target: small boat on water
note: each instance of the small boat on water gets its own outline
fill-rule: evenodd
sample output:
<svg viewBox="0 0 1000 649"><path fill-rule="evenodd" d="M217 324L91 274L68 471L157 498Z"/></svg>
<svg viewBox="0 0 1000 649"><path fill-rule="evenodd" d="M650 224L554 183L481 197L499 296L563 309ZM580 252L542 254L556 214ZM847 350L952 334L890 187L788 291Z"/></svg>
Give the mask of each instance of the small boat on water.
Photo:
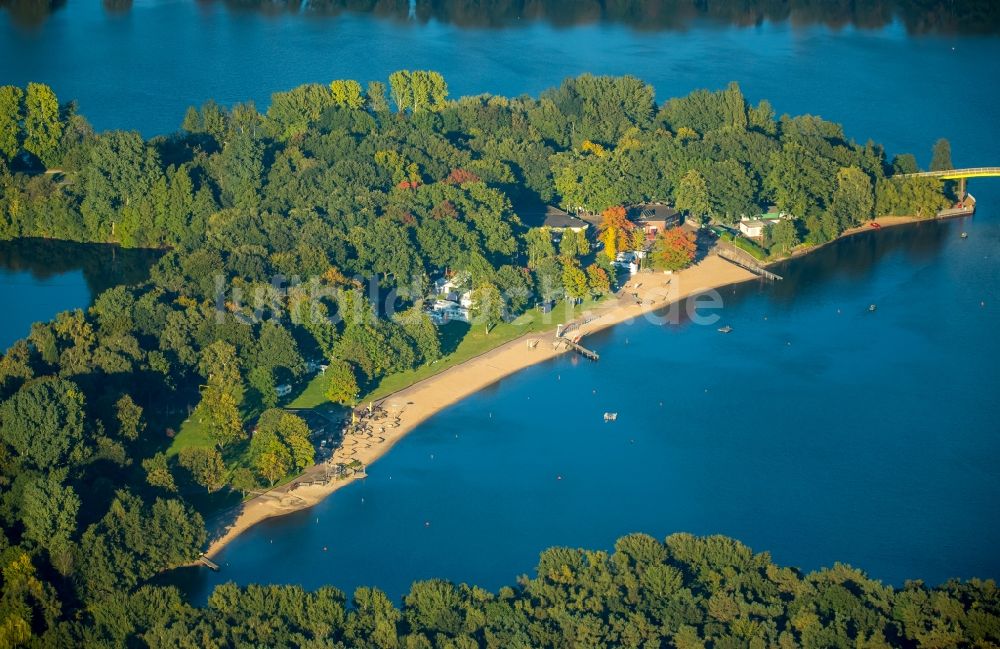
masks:
<svg viewBox="0 0 1000 649"><path fill-rule="evenodd" d="M721 327L717 330L721 333L727 334L733 331L732 327L728 325Z"/></svg>
<svg viewBox="0 0 1000 649"><path fill-rule="evenodd" d="M617 412L604 412L604 422L611 422L616 421L618 414Z"/></svg>
<svg viewBox="0 0 1000 649"><path fill-rule="evenodd" d="M966 232L962 232L960 236L963 239L967 239L968 237L968 233Z"/></svg>
<svg viewBox="0 0 1000 649"><path fill-rule="evenodd" d="M871 304L869 307L869 311L871 312L875 312L877 309L877 305L875 304Z"/></svg>

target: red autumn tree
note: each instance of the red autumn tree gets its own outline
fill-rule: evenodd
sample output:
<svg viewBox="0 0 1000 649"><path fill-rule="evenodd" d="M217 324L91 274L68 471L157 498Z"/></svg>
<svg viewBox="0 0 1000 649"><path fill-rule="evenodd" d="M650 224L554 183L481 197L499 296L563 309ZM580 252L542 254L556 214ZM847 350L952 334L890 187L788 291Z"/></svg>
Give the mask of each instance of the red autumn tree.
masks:
<svg viewBox="0 0 1000 649"><path fill-rule="evenodd" d="M456 168L451 171L449 175L445 180L446 183L459 185L471 182L480 182L481 180L479 176L472 172L462 168Z"/></svg>
<svg viewBox="0 0 1000 649"><path fill-rule="evenodd" d="M652 252L652 258L654 267L659 269L675 271L680 270L688 266L693 262L696 252L696 240L694 234L680 227L676 227L671 229L660 232L657 237Z"/></svg>

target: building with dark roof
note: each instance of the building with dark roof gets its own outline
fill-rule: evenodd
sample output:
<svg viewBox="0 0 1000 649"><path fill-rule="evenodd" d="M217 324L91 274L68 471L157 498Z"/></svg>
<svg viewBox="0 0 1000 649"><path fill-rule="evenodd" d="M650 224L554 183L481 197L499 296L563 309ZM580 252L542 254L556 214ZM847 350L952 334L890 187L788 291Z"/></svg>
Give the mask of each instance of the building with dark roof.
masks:
<svg viewBox="0 0 1000 649"><path fill-rule="evenodd" d="M546 210L543 226L548 228L554 232L562 232L566 230L571 230L577 232L585 230L590 226L587 222L554 206L548 206Z"/></svg>
<svg viewBox="0 0 1000 649"><path fill-rule="evenodd" d="M660 203L647 203L630 207L627 211L627 218L638 226L643 228L648 237L655 237L657 233L679 226L681 222L681 214L671 206Z"/></svg>

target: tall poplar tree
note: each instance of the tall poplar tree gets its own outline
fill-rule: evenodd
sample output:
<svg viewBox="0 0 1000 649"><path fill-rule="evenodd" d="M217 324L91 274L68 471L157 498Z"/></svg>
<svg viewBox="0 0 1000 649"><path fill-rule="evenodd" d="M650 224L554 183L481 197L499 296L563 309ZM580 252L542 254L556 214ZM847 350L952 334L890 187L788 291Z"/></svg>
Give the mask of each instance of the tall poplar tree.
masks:
<svg viewBox="0 0 1000 649"><path fill-rule="evenodd" d="M44 84L29 83L25 99L24 142L24 149L38 157L47 167L55 163L63 127L60 117L58 99L50 87Z"/></svg>
<svg viewBox="0 0 1000 649"><path fill-rule="evenodd" d="M0 157L10 161L19 153L22 135L22 128L21 123L23 119L22 103L24 94L20 88L15 86L1 86L0 91Z"/></svg>

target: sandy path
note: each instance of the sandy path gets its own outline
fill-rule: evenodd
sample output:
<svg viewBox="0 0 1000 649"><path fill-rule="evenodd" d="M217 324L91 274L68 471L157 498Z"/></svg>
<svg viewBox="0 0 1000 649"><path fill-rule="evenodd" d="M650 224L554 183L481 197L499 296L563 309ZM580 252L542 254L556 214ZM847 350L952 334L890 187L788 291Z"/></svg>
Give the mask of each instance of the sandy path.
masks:
<svg viewBox="0 0 1000 649"><path fill-rule="evenodd" d="M304 485L299 483L320 479L329 468L339 462L347 463L356 459L369 466L409 432L435 413L519 370L565 353L565 349L554 350L554 330L543 334L528 334L393 394L379 402L389 413L389 418L373 423L374 436L350 435L329 461L309 469L296 481L245 502L232 523L223 529L217 529L206 553L210 558L241 533L262 520L311 507L356 478L332 480L324 484ZM693 267L672 275L646 272L634 276L619 296L586 313L581 312L576 318L572 336L584 335L631 320L712 289L756 278L752 274L715 256L709 256ZM535 338L539 342L532 348L527 343ZM396 416L399 424L391 428Z"/></svg>

